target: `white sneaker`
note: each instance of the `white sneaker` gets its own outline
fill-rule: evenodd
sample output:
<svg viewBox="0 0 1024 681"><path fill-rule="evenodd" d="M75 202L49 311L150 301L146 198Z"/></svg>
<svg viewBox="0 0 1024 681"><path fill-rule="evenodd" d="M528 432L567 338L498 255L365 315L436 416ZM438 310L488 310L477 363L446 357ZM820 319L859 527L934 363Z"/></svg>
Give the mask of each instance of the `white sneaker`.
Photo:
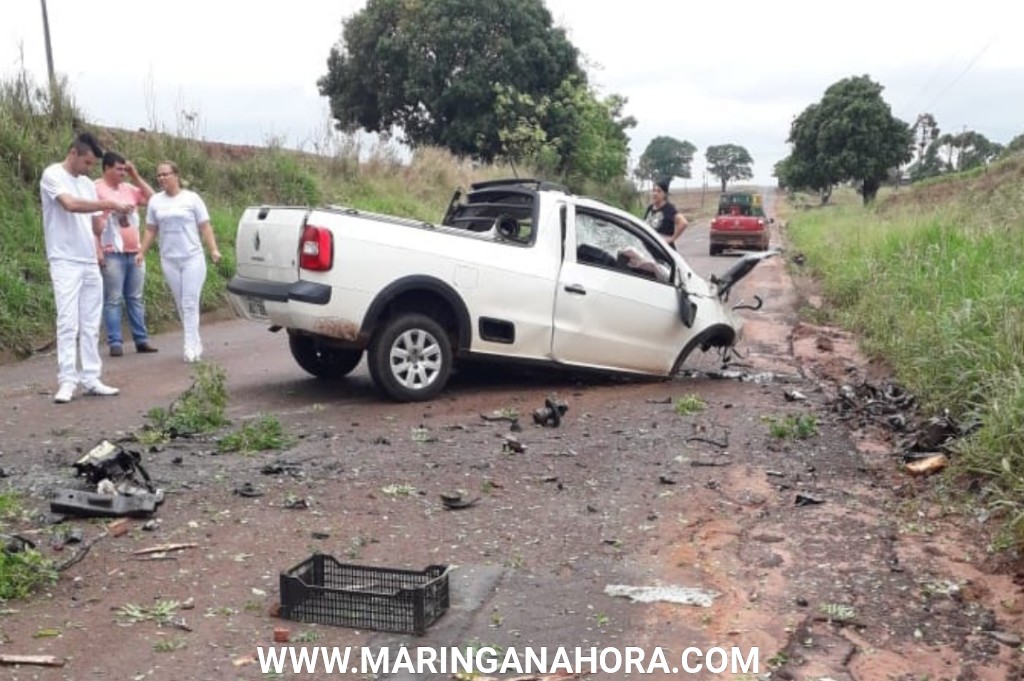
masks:
<svg viewBox="0 0 1024 681"><path fill-rule="evenodd" d="M73 398L76 385L73 383L65 383L60 385L59 389L54 397L54 403L69 403Z"/></svg>
<svg viewBox="0 0 1024 681"><path fill-rule="evenodd" d="M97 382L85 388L84 394L91 396L113 396L119 394L120 390L117 388L106 385L98 380Z"/></svg>

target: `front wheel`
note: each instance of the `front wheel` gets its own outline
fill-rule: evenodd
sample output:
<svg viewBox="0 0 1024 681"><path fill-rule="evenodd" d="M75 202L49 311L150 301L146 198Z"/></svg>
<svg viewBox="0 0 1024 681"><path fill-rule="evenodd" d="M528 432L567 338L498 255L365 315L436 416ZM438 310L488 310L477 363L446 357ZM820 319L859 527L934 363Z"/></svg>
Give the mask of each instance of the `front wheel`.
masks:
<svg viewBox="0 0 1024 681"><path fill-rule="evenodd" d="M368 362L371 375L375 383L388 397L401 402L425 401L433 398L444 388L450 375L453 361L451 343L446 331L433 319L422 314L407 313L398 316L386 324L374 338L368 350Z"/></svg>
<svg viewBox="0 0 1024 681"><path fill-rule="evenodd" d="M313 336L289 333L289 347L293 357L301 368L316 377L329 380L343 378L356 368L362 356L362 350L333 348L321 343Z"/></svg>

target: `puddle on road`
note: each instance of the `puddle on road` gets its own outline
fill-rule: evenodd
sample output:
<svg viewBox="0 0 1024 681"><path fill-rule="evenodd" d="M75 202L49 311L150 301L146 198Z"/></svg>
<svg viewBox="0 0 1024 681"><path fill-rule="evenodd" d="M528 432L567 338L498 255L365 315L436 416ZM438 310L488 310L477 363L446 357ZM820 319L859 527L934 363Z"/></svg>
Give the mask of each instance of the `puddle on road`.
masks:
<svg viewBox="0 0 1024 681"><path fill-rule="evenodd" d="M714 591L696 588L673 585L669 586L657 586L643 587L624 585L607 585L604 590L605 594L615 597L626 597L636 602L644 603L663 602L710 607L720 594Z"/></svg>

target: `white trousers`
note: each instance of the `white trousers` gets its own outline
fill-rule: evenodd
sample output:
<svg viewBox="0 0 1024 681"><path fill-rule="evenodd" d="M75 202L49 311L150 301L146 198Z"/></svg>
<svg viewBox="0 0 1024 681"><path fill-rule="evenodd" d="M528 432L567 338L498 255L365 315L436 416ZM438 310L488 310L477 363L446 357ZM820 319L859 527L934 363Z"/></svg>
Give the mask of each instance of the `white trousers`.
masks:
<svg viewBox="0 0 1024 681"><path fill-rule="evenodd" d="M90 386L99 381L102 366L99 353L99 330L102 316L103 296L102 276L98 264L59 260L50 261L49 266L57 312L57 337L58 383ZM81 371L77 370L79 358L81 363Z"/></svg>
<svg viewBox="0 0 1024 681"><path fill-rule="evenodd" d="M201 253L187 258L161 258L163 275L172 293L183 328L185 356L199 358L202 354L202 346L199 333L200 309L201 294L207 272L205 255Z"/></svg>

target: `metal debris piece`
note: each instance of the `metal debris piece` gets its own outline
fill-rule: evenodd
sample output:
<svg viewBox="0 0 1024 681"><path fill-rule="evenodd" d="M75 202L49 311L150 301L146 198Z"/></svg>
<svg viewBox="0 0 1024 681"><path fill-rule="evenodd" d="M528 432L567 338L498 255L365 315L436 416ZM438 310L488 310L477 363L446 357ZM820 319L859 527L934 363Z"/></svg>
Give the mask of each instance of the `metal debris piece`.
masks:
<svg viewBox="0 0 1024 681"><path fill-rule="evenodd" d="M524 453L526 449L526 445L524 444L513 435L505 435L502 446L502 451L508 453Z"/></svg>
<svg viewBox="0 0 1024 681"><path fill-rule="evenodd" d="M445 508L449 510L459 510L471 507L480 502L480 497L476 497L471 499L466 499L461 492L450 492L448 493L441 493L440 497Z"/></svg>
<svg viewBox="0 0 1024 681"><path fill-rule="evenodd" d="M810 495L801 493L796 495L795 504L797 506L819 505L824 503L823 499Z"/></svg>
<svg viewBox="0 0 1024 681"><path fill-rule="evenodd" d="M259 490L250 482L245 482L234 490L234 495L250 498L254 498L262 496L263 492Z"/></svg>
<svg viewBox="0 0 1024 681"><path fill-rule="evenodd" d="M149 492L155 491L148 473L142 465L140 452L126 450L108 441L104 440L73 464L77 476L87 478L91 484L97 485L104 480L108 480L112 482L129 481L144 485ZM141 482L136 476L141 477Z"/></svg>
<svg viewBox="0 0 1024 681"><path fill-rule="evenodd" d="M145 517L155 512L158 503L156 495L150 494L129 496L120 494L112 496L72 489L56 489L50 503L51 512L60 514L90 517Z"/></svg>
<svg viewBox="0 0 1024 681"><path fill-rule="evenodd" d="M664 602L707 607L711 606L720 593L710 590L672 585L668 586L661 586L643 587L623 585L607 585L604 590L605 594L614 597L625 597L640 603Z"/></svg>
<svg viewBox="0 0 1024 681"><path fill-rule="evenodd" d="M545 399L545 406L534 411L533 416L534 422L539 425L546 427L552 427L556 428L560 426L561 420L568 410L568 405L549 397Z"/></svg>
<svg viewBox="0 0 1024 681"><path fill-rule="evenodd" d="M808 399L806 395L794 389L795 390L789 390L784 392L784 396L785 400L790 402L805 401Z"/></svg>

